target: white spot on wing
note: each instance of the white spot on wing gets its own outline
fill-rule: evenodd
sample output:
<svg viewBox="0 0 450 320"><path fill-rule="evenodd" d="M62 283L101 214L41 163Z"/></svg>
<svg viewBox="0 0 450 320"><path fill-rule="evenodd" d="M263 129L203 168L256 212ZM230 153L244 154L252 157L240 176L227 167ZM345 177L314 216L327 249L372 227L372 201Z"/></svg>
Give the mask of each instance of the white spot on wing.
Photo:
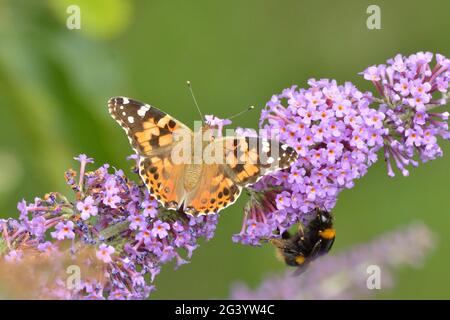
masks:
<svg viewBox="0 0 450 320"><path fill-rule="evenodd" d="M134 117L130 116L129 118L128 116L128 122L132 124L134 123Z"/></svg>
<svg viewBox="0 0 450 320"><path fill-rule="evenodd" d="M269 157L267 160L268 165L269 164L272 164L274 162L274 158L273 157Z"/></svg>
<svg viewBox="0 0 450 320"><path fill-rule="evenodd" d="M141 107L137 112L137 113L140 117L144 117L147 111L150 110L150 106L149 105L145 105Z"/></svg>
<svg viewBox="0 0 450 320"><path fill-rule="evenodd" d="M129 99L125 97L123 97L123 103L124 105L129 103Z"/></svg>

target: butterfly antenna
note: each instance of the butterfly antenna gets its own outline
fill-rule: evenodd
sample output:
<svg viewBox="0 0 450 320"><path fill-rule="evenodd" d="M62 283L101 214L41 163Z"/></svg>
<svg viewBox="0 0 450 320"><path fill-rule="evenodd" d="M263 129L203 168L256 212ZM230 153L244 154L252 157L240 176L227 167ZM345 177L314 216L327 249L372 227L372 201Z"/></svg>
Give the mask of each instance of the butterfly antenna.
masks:
<svg viewBox="0 0 450 320"><path fill-rule="evenodd" d="M187 81L187 84L192 97L195 105L197 109L200 116L201 116L202 122L204 121L203 115L198 105L197 101L193 92L192 86L190 81Z"/></svg>
<svg viewBox="0 0 450 320"><path fill-rule="evenodd" d="M230 118L230 120L239 116L248 112L249 111L253 110L255 107L253 106L251 106L246 109L235 114L228 118L229 120Z"/></svg>

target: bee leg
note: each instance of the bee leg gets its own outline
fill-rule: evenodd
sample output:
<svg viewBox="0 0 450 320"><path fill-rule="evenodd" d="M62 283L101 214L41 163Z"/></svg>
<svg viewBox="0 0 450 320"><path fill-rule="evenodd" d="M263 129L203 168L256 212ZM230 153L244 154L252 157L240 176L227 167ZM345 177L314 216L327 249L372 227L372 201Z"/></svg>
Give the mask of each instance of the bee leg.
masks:
<svg viewBox="0 0 450 320"><path fill-rule="evenodd" d="M318 254L319 255L322 242L322 240L318 240L311 251L310 255L310 259L312 260L316 258L317 258Z"/></svg>
<svg viewBox="0 0 450 320"><path fill-rule="evenodd" d="M304 229L302 224L300 223L299 222L298 229L298 233L299 235L302 240L304 239Z"/></svg>
<svg viewBox="0 0 450 320"><path fill-rule="evenodd" d="M273 245L279 249L284 249L285 247L285 241L281 240L282 239L278 239L274 238L276 239L271 239L270 241Z"/></svg>

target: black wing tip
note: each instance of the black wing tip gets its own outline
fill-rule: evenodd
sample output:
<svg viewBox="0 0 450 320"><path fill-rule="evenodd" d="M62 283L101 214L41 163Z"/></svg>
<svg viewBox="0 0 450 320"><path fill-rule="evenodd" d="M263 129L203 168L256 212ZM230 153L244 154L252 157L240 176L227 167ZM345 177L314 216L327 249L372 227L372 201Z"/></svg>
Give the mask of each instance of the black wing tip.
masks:
<svg viewBox="0 0 450 320"><path fill-rule="evenodd" d="M116 97L111 97L108 101L108 105L118 105L127 104L131 101L135 101L135 100L125 96L114 96Z"/></svg>

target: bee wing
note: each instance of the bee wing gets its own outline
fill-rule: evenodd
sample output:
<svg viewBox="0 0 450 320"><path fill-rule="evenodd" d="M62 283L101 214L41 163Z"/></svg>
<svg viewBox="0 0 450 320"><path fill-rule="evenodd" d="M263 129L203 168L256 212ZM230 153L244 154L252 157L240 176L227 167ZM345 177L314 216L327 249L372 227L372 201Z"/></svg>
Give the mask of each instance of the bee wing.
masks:
<svg viewBox="0 0 450 320"><path fill-rule="evenodd" d="M293 277L297 277L304 273L307 269L307 266L309 263L310 262L306 263L298 267L297 268L292 274L291 276Z"/></svg>

